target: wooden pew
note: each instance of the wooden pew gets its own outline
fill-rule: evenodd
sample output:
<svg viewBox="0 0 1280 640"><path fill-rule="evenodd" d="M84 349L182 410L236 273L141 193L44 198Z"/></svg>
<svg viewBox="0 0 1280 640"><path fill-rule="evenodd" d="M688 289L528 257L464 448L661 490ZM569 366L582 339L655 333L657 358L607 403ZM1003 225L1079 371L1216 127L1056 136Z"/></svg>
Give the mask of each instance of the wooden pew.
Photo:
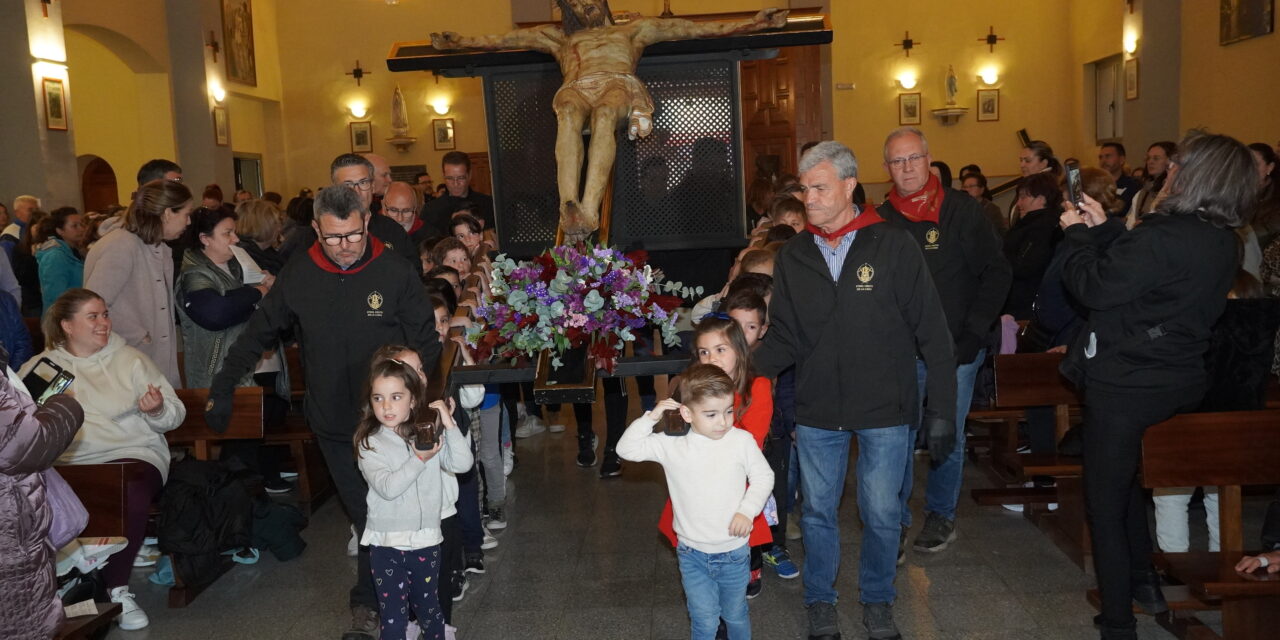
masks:
<svg viewBox="0 0 1280 640"><path fill-rule="evenodd" d="M263 389L259 387L239 387L234 390L231 418L227 429L222 433L217 433L206 424L204 416L209 394L209 389L177 389L176 394L186 408L186 418L181 426L165 434L170 445L191 445L196 460L211 460L213 443L225 440L263 438Z"/></svg>
<svg viewBox="0 0 1280 640"><path fill-rule="evenodd" d="M1080 398L1074 387L1057 372L1063 355L1050 353L997 355L995 361L995 406L991 411L978 413L976 419L983 419L989 413L996 417L997 423L991 425L990 471L997 482L1009 484L1022 484L1029 476L1071 476L1079 474L1079 460L1048 454L1019 454L1018 421L1025 417L1026 408L1052 406L1054 410L1056 439L1060 439L1070 426L1073 415L1079 414ZM1014 487L1009 490L996 489L976 490L972 494L979 504L1036 503L1053 502L1055 497L1052 490L1027 491L1024 487Z"/></svg>
<svg viewBox="0 0 1280 640"><path fill-rule="evenodd" d="M1221 553L1155 554L1154 563L1172 580L1186 585L1175 592L1185 599L1178 601L1170 588L1165 589L1172 611L1158 617L1160 624L1180 638L1218 638L1214 632L1184 611L1220 606L1222 613L1223 637L1229 640L1275 637L1280 625L1280 575L1260 573L1241 575L1233 567L1245 552L1245 535L1242 529L1242 486L1280 484L1280 409L1255 411L1183 414L1148 429L1144 436L1142 456L1143 486L1150 489L1195 486L1218 486Z"/></svg>
<svg viewBox="0 0 1280 640"><path fill-rule="evenodd" d="M76 465L58 465L56 469L80 499L89 515L88 525L79 537L124 537L127 493L125 484L144 472L143 463L136 462ZM121 611L121 604L108 602L98 602L96 614L67 619L60 627L56 636L60 640L76 640L92 637L111 622Z"/></svg>

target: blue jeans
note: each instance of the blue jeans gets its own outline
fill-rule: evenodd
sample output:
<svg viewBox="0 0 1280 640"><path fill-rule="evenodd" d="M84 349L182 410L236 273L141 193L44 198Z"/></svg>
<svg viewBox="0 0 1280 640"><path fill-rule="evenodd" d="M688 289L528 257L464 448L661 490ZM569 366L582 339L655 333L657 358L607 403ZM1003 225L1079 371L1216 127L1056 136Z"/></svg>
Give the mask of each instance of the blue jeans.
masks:
<svg viewBox="0 0 1280 640"><path fill-rule="evenodd" d="M735 550L722 553L704 553L679 542L676 551L691 622L691 640L714 640L720 619L725 621L730 640L749 640L751 636L746 590L750 577L749 563L750 547L745 543Z"/></svg>
<svg viewBox="0 0 1280 640"><path fill-rule="evenodd" d="M925 511L929 513L935 513L949 520L954 520L962 484L965 449L965 422L970 408L977 375L985 359L986 349L981 349L972 363L958 366L956 371L957 389L957 402L955 419L956 429L956 447L939 467L930 469L927 482ZM912 515L908 504L913 488L913 472L914 456L909 456L906 463L906 469L900 494L902 509L902 528L911 527ZM923 406L927 375L927 368L922 360L917 360L918 397ZM912 441L915 442L915 432L921 428L922 407L918 412L917 422L913 427Z"/></svg>
<svg viewBox="0 0 1280 640"><path fill-rule="evenodd" d="M860 601L864 603L893 602L896 594L893 583L896 572L896 559L900 530L901 506L897 493L911 450L910 425L842 431L810 427L797 424L797 445L804 496L801 521L805 551L803 574L805 605L820 602L836 603L838 595L834 587L840 561L840 546L837 512L843 492L851 439L857 437L859 453L856 466L859 513L863 524L859 569Z"/></svg>

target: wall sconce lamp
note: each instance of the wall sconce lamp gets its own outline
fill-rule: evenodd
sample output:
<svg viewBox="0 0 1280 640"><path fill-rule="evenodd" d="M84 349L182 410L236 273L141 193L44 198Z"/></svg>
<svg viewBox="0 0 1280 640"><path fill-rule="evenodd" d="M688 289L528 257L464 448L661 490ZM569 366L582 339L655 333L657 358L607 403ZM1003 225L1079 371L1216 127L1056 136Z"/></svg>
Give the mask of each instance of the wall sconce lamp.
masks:
<svg viewBox="0 0 1280 640"><path fill-rule="evenodd" d="M988 66L983 68L979 71L978 76L984 84L989 86L996 84L999 80L999 73L995 66Z"/></svg>
<svg viewBox="0 0 1280 640"><path fill-rule="evenodd" d="M1137 52L1138 39L1136 35L1132 33L1128 33L1124 36L1123 43L1123 49L1126 54L1133 55Z"/></svg>
<svg viewBox="0 0 1280 640"><path fill-rule="evenodd" d="M904 71L897 76L896 81L901 88L908 90L915 88L918 83L918 77L914 71Z"/></svg>
<svg viewBox="0 0 1280 640"><path fill-rule="evenodd" d="M348 107L348 111L353 118L363 118L367 115L368 111L367 105L364 102L354 101L347 105Z"/></svg>
<svg viewBox="0 0 1280 640"><path fill-rule="evenodd" d="M450 102L445 98L437 98L429 103L431 108L437 115L445 115L449 113L451 106Z"/></svg>
<svg viewBox="0 0 1280 640"><path fill-rule="evenodd" d="M210 83L210 94L214 101L219 104L223 103L226 98L226 92L223 86L216 80L212 80Z"/></svg>

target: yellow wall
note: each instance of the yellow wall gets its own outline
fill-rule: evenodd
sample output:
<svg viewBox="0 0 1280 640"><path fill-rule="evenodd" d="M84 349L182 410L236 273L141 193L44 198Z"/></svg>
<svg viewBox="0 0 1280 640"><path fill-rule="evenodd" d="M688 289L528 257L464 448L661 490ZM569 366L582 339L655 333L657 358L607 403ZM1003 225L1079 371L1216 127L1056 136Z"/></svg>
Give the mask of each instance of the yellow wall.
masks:
<svg viewBox="0 0 1280 640"><path fill-rule="evenodd" d="M1182 4L1180 121L1182 129L1205 126L1216 132L1231 135L1247 143L1260 141L1275 144L1280 135L1276 114L1276 87L1280 85L1280 33L1275 33L1224 46L1218 45L1218 2L1184 0Z"/></svg>
<svg viewBox="0 0 1280 640"><path fill-rule="evenodd" d="M158 157L175 157L168 78L166 73L135 73L110 51L93 39L69 29L65 34L68 59L69 84L76 90L68 93L76 116L75 131L76 156L90 154L100 156L113 167L123 195L127 195L138 167L148 160Z"/></svg>
<svg viewBox="0 0 1280 640"><path fill-rule="evenodd" d="M360 120L372 121L374 151L386 157L392 165L425 164L438 181L441 151L434 151L430 133L432 113L425 103L439 95L452 100L452 111L446 117L454 118L457 146L460 151L487 151L487 133L480 80L437 78L426 72L390 73L385 62L392 42L428 39L431 31L454 30L474 34L505 32L511 28L510 5L506 2L486 2L480 11L475 3L411 2L390 5L380 2L353 3L348 0L310 0L304 2L281 2L278 6L278 36L280 57L288 186L277 190L287 194L305 186L314 187L328 182L328 165L336 155L350 151L348 124L354 120L346 110L348 102L361 101L368 106L368 115ZM390 104L395 85L402 87L409 109L411 132L419 141L403 155L385 141L390 135ZM351 76L343 75L358 61L370 72L358 87Z"/></svg>

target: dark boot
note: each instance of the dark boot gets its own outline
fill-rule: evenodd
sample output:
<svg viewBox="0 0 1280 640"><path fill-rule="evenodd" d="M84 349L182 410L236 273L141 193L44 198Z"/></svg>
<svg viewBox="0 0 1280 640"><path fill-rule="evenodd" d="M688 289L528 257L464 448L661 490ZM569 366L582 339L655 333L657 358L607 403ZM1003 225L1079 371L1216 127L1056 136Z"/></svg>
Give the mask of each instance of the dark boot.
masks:
<svg viewBox="0 0 1280 640"><path fill-rule="evenodd" d="M586 468L596 465L596 455L595 451L598 441L594 433L587 433L578 435L578 444L579 452L577 458L577 462L578 466Z"/></svg>
<svg viewBox="0 0 1280 640"><path fill-rule="evenodd" d="M1169 609L1161 588L1163 582L1160 575L1153 567L1145 570L1131 572L1131 578L1133 598L1143 612L1149 615L1156 615L1167 612Z"/></svg>

